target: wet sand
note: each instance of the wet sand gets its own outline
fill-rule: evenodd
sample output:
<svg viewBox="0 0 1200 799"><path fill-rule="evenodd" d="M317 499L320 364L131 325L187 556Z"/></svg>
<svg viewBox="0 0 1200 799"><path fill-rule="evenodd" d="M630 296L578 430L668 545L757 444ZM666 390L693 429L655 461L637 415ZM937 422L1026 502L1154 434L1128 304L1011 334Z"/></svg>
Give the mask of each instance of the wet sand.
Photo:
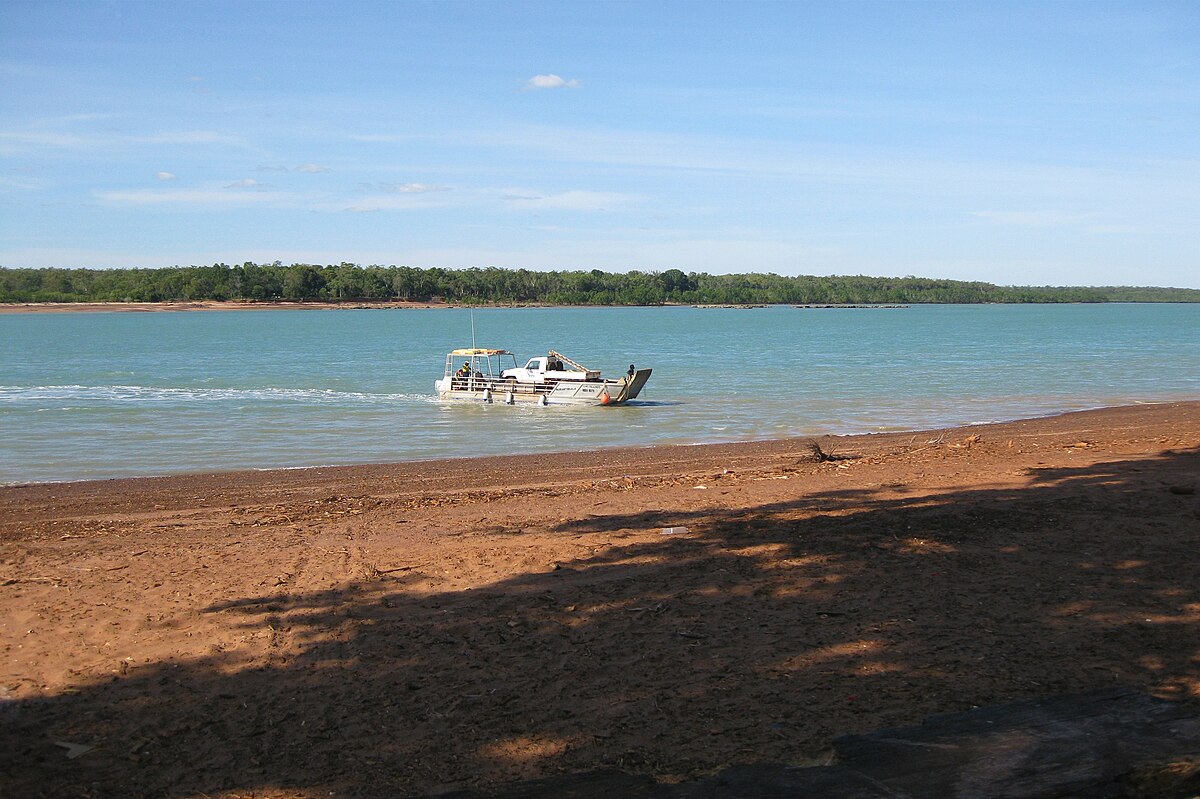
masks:
<svg viewBox="0 0 1200 799"><path fill-rule="evenodd" d="M693 778L739 762L825 763L833 736L919 722L928 715L1029 697L1123 685L1200 706L1200 402L1134 406L957 430L818 439L825 461L803 440L12 487L0 489L0 764L12 796L403 796L604 767L675 779Z"/></svg>

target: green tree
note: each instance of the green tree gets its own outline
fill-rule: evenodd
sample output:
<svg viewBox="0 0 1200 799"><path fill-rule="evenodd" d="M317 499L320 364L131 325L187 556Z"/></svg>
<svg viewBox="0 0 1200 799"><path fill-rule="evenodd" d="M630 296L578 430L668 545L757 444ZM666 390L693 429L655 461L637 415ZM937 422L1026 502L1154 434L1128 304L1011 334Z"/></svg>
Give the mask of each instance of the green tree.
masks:
<svg viewBox="0 0 1200 799"><path fill-rule="evenodd" d="M283 279L283 298L295 300L309 300L318 298L325 285L325 279L320 270L313 266L305 264L295 264L288 268Z"/></svg>

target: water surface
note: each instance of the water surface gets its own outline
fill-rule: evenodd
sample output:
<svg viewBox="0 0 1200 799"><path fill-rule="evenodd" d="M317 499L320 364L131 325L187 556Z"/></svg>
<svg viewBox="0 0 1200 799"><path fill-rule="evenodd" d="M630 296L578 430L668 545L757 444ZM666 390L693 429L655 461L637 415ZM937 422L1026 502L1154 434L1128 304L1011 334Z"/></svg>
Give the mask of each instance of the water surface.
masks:
<svg viewBox="0 0 1200 799"><path fill-rule="evenodd" d="M903 309L663 308L284 310L164 313L0 314L0 483L393 461L665 443L694 443L911 429L1001 420L1118 404L1200 398L1200 305L917 306ZM616 377L632 362L655 370L638 402L622 408L468 406L436 402L432 380L441 376L447 350L472 344L472 320L476 344L513 349L521 360L553 348Z"/></svg>

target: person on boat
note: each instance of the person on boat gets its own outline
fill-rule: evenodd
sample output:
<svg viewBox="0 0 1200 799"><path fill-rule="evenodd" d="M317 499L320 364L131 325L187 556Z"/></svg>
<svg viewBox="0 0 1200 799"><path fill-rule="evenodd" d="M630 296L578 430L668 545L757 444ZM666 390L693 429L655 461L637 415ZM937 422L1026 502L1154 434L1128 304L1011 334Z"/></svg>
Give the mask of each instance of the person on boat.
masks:
<svg viewBox="0 0 1200 799"><path fill-rule="evenodd" d="M631 378L636 374L636 370L635 365L631 363L627 372L627 375Z"/></svg>
<svg viewBox="0 0 1200 799"><path fill-rule="evenodd" d="M471 368L469 362L464 362L454 375L455 381L460 388L466 388L468 380L471 375Z"/></svg>

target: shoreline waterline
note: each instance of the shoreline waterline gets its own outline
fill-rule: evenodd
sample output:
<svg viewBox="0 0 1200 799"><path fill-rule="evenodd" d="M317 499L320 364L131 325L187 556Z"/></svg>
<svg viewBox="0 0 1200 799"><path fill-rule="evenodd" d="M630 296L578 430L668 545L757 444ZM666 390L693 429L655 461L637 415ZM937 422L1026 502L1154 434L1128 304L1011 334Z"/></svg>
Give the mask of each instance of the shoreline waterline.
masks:
<svg viewBox="0 0 1200 799"><path fill-rule="evenodd" d="M945 437L976 435L988 429L1031 424L1072 417L1084 420L1100 415L1110 415L1117 421L1141 410L1166 408L1179 409L1179 413L1200 412L1200 399L1151 401L1057 412L1020 418L906 430L846 433L827 433L776 438L638 445L619 445L582 450L566 450L408 459L404 460L276 467L253 467L222 470L91 478L0 483L0 492L16 489L51 486L98 486L130 483L155 483L203 479L226 480L241 477L285 479L287 475L334 477L353 477L355 472L370 473L422 468L431 466L468 467L472 464L488 465L518 461L537 463L548 459L573 460L591 457L610 463L624 454L650 455L661 454L665 457L672 451L748 454L751 450L766 449L779 450L814 441L824 447L860 443L880 444L925 436Z"/></svg>

